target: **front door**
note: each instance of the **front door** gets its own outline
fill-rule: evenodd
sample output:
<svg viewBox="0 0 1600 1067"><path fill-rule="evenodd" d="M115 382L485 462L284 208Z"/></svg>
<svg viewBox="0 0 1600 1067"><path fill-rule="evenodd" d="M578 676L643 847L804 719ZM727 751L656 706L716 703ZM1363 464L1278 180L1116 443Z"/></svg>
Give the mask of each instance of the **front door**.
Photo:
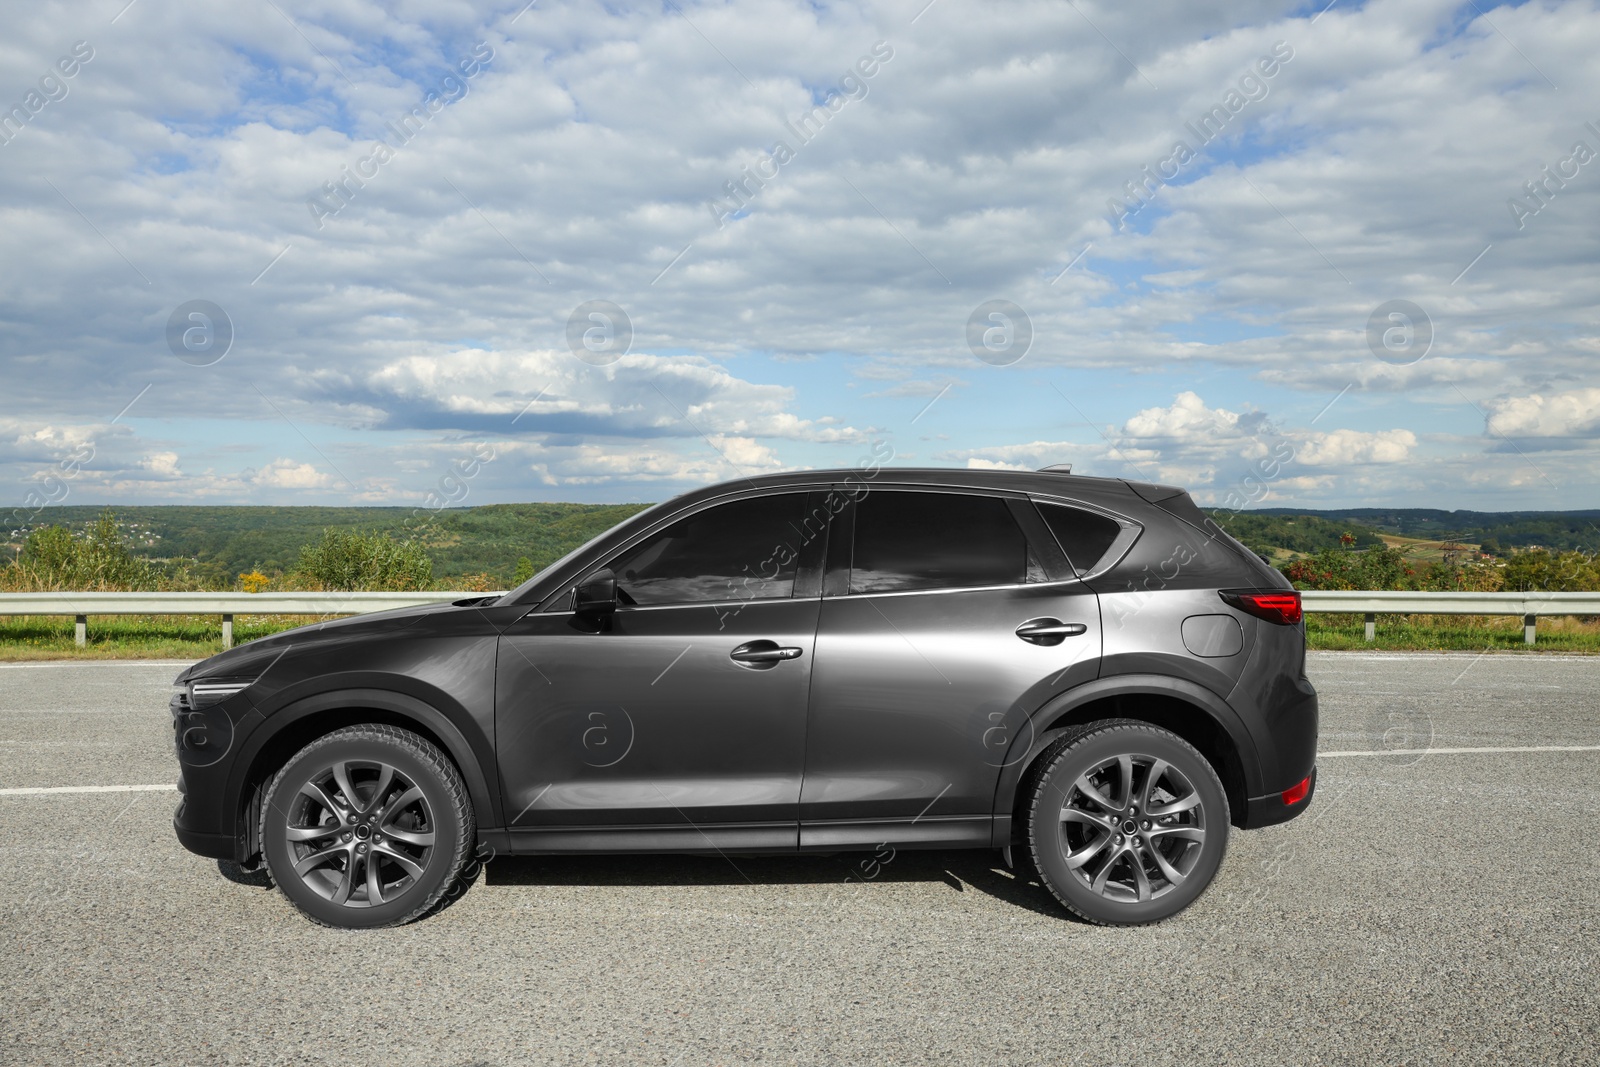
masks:
<svg viewBox="0 0 1600 1067"><path fill-rule="evenodd" d="M795 848L808 699L820 592L820 542L806 544L801 535L807 493L787 491L715 504L672 522L601 563L616 573L620 605L606 624L563 610L532 613L508 629L500 641L497 678L497 745L510 825L520 846L537 849Z"/></svg>
<svg viewBox="0 0 1600 1067"><path fill-rule="evenodd" d="M1102 635L1096 595L1074 577L1057 545L1037 543L1050 535L1027 500L987 494L875 488L853 507L853 553L829 553L828 594L822 604L813 674L806 773L801 800L802 846L820 848L881 843L961 845L988 844L997 778L1020 733L1031 729L1031 714L1052 695L1096 677Z"/></svg>

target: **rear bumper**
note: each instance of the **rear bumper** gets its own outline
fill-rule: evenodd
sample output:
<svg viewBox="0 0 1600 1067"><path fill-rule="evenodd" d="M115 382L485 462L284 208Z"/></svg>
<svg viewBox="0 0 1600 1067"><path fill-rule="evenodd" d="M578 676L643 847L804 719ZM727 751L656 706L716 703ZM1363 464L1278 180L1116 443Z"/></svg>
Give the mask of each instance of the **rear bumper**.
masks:
<svg viewBox="0 0 1600 1067"><path fill-rule="evenodd" d="M1251 829L1286 822L1296 817L1309 808L1316 791L1317 770L1314 764L1309 774L1310 784L1305 796L1292 804L1285 804L1282 791L1248 799L1242 828Z"/></svg>

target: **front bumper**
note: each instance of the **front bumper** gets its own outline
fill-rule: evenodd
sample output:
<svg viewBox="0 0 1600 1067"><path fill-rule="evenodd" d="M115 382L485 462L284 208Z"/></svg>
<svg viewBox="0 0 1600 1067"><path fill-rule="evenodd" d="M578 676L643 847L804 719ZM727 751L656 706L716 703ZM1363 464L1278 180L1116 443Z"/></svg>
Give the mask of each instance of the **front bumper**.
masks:
<svg viewBox="0 0 1600 1067"><path fill-rule="evenodd" d="M241 860L246 843L227 830L222 817L224 806L221 799L231 761L226 759L235 741L235 725L221 703L199 708L194 707L185 688L174 694L170 701L175 749L181 771L176 786L181 798L173 817L173 831L179 842L188 851L210 858Z"/></svg>
<svg viewBox="0 0 1600 1067"><path fill-rule="evenodd" d="M173 830L180 844L191 853L211 858L240 860L239 850L242 845L232 835L214 832L211 828L199 828L193 825L190 815L197 809L189 803L187 774L180 774L177 784L180 800L173 817Z"/></svg>
<svg viewBox="0 0 1600 1067"><path fill-rule="evenodd" d="M238 860L238 843L230 836L189 830L182 825L183 805L180 804L173 821L174 832L179 842L186 850L201 856L220 859Z"/></svg>

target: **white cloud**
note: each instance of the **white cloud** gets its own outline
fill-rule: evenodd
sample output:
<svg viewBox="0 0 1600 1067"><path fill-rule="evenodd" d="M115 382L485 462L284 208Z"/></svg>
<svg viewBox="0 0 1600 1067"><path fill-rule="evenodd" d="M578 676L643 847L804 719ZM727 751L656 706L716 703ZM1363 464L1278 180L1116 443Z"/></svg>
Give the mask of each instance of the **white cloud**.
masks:
<svg viewBox="0 0 1600 1067"><path fill-rule="evenodd" d="M1200 397L1192 391L1185 391L1177 396L1173 403L1165 408L1155 407L1144 409L1128 419L1122 429L1123 436L1134 439L1166 437L1181 440L1214 439L1220 436L1230 438L1238 434L1241 414L1219 408L1208 408Z"/></svg>
<svg viewBox="0 0 1600 1067"><path fill-rule="evenodd" d="M1207 405L1198 394L1186 391L1178 395L1169 406L1144 408L1119 427L1107 427L1103 441L1086 443L1036 441L1025 445L999 445L968 452L952 450L940 454L939 459L962 461L973 469L1034 469L1055 462L1073 462L1075 473L1120 476L1176 484L1195 489L1203 499L1220 499L1223 491L1243 484L1268 482L1277 493L1324 490L1333 484L1334 475L1302 472L1299 467L1348 469L1406 462L1418 444L1416 434L1406 429L1371 431L1278 431L1261 412L1237 412Z"/></svg>
<svg viewBox="0 0 1600 1067"><path fill-rule="evenodd" d="M1509 437L1593 437L1600 428L1600 388L1592 387L1547 395L1539 394L1507 398L1494 403L1487 424L1489 431Z"/></svg>
<svg viewBox="0 0 1600 1067"><path fill-rule="evenodd" d="M144 469L158 476L168 478L181 478L183 472L179 469L179 457L176 452L168 451L150 453L138 464Z"/></svg>
<svg viewBox="0 0 1600 1067"><path fill-rule="evenodd" d="M503 432L552 429L626 436L693 436L716 432L818 442L859 442L863 432L828 418L801 419L785 409L794 400L792 387L746 382L704 357L628 354L603 367L589 367L568 353L548 350L518 353L472 349L438 354L401 356L375 370L366 380L367 398L394 421L467 425ZM333 380L330 393L348 388L342 380Z"/></svg>
<svg viewBox="0 0 1600 1067"><path fill-rule="evenodd" d="M320 471L310 464L297 462L291 459L281 458L275 460L258 470L245 472L244 477L250 484L269 488L298 490L321 489L329 487L336 481L333 476Z"/></svg>
<svg viewBox="0 0 1600 1067"><path fill-rule="evenodd" d="M1359 464L1390 464L1408 460L1417 444L1417 436L1410 430L1398 429L1372 432L1350 430L1305 434L1296 444L1295 460L1308 466L1351 466Z"/></svg>
<svg viewBox="0 0 1600 1067"><path fill-rule="evenodd" d="M969 457L966 461L966 469L983 470L998 470L1027 471L1031 469L1024 464L1016 463L1010 463L978 457Z"/></svg>

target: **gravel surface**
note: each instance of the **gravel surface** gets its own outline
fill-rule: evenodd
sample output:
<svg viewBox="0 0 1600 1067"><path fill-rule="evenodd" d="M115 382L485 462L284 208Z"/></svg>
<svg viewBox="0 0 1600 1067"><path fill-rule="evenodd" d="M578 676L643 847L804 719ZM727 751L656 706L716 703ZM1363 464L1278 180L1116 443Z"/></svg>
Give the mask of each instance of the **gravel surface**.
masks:
<svg viewBox="0 0 1600 1067"><path fill-rule="evenodd" d="M1108 931L1072 922L1039 886L1014 877L991 852L902 853L866 882L852 859L561 858L495 861L471 891L439 915L402 929L352 935L311 926L268 888L231 882L172 838L172 793L0 795L0 1063L578 1064L915 1063L1255 1064L1596 1063L1600 1046L1599 751L1405 755L1416 748L1600 745L1600 658L1324 653L1311 658L1324 709L1322 749L1384 753L1324 760L1313 810L1288 825L1234 835L1218 882L1182 916L1153 928ZM175 777L165 699L180 664L77 663L0 669L0 788L162 783Z"/></svg>

